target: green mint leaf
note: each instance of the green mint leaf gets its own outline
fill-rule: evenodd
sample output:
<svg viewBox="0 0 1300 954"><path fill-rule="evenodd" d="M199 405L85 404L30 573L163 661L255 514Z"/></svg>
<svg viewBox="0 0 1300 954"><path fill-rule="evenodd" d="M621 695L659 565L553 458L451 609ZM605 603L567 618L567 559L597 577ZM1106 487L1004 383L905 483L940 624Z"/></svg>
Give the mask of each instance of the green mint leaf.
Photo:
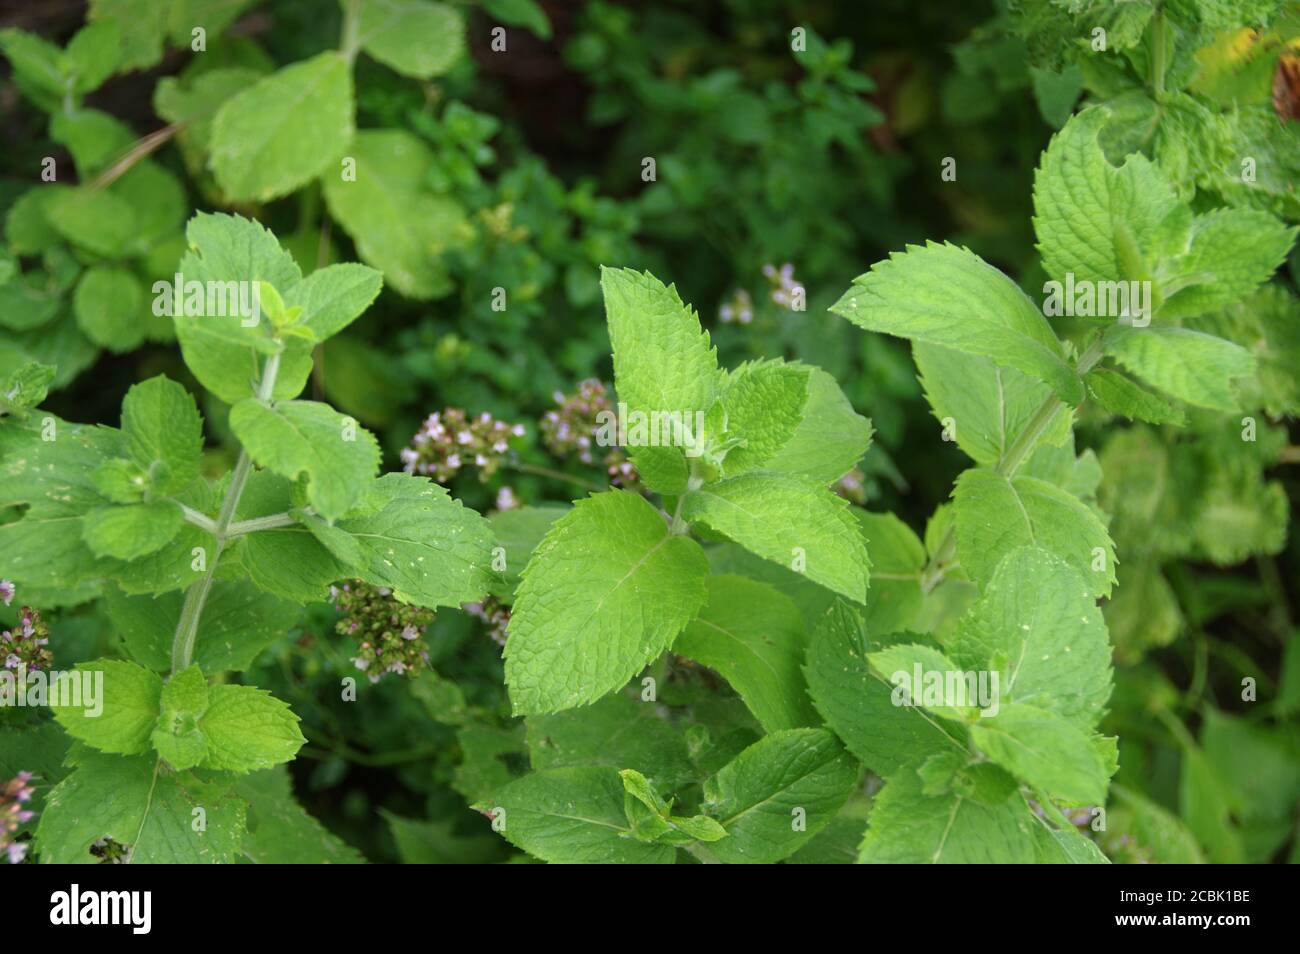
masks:
<svg viewBox="0 0 1300 954"><path fill-rule="evenodd" d="M302 308L300 325L310 331L315 341L324 341L341 331L366 310L378 295L382 285L382 274L374 269L355 263L331 265L313 272L290 290L284 299L288 306Z"/></svg>
<svg viewBox="0 0 1300 954"><path fill-rule="evenodd" d="M526 568L516 598L505 654L507 683L515 714L547 713L589 703L620 687L668 647L705 602L706 559L699 545L686 537L670 534L666 522L643 497L617 489L577 502L571 512L555 522Z"/></svg>
<svg viewBox="0 0 1300 954"><path fill-rule="evenodd" d="M46 219L65 240L95 255L111 260L120 259L137 234L136 212L128 201L109 191L93 191L84 186L59 191L45 206Z"/></svg>
<svg viewBox="0 0 1300 954"><path fill-rule="evenodd" d="M542 40L550 40L552 33L550 22L544 9L534 0L485 0L483 7L492 18L510 25L523 27Z"/></svg>
<svg viewBox="0 0 1300 954"><path fill-rule="evenodd" d="M1125 260L1124 241L1131 241L1138 251L1156 257L1177 247L1168 229L1178 215L1185 212L1156 166L1139 153L1129 156L1121 167L1112 166L1097 139L1110 114L1105 108L1092 108L1073 116L1051 141L1034 176L1034 224L1045 270L1052 279L1063 282L1070 273L1076 283L1143 279L1149 276L1133 274L1131 264Z"/></svg>
<svg viewBox="0 0 1300 954"><path fill-rule="evenodd" d="M989 758L1034 788L1074 805L1100 805L1104 803L1108 774L1088 735L1063 717L1042 709L1020 704L1005 703L995 716L976 720L970 727L972 741Z"/></svg>
<svg viewBox="0 0 1300 954"><path fill-rule="evenodd" d="M939 692L933 700L927 683L932 673L937 675L944 681L937 684L942 688L946 685L949 672L961 672L959 667L938 650L924 644L899 642L868 654L867 661L872 670L895 688L895 705L922 706L930 713L954 721L970 723L979 717L975 699L969 699L967 705L950 704L945 692ZM918 673L921 681L920 687L914 686ZM921 695L914 693L918 687Z"/></svg>
<svg viewBox="0 0 1300 954"><path fill-rule="evenodd" d="M118 118L99 110L83 108L67 112L59 112L51 120L50 137L68 148L82 181L88 181L100 173L130 148L136 138L135 132Z"/></svg>
<svg viewBox="0 0 1300 954"><path fill-rule="evenodd" d="M615 386L620 403L625 404L629 414L640 413L650 422L655 414L679 415L697 441L704 438L698 434L697 415L710 411L721 385L715 351L694 310L680 299L674 285L666 286L651 275L627 269L602 268L601 280L615 372ZM647 486L661 493L675 494L687 489L688 461L681 446L642 446L632 448L632 459Z"/></svg>
<svg viewBox="0 0 1300 954"><path fill-rule="evenodd" d="M746 363L725 375L721 398L725 410L728 433L739 437L743 443L727 451L724 465L726 475L733 476L757 469L768 461L792 439L803 418L809 390L810 369L805 366L774 360Z"/></svg>
<svg viewBox="0 0 1300 954"><path fill-rule="evenodd" d="M767 733L820 723L809 699L802 671L805 638L803 618L793 601L766 584L734 576L712 576L707 579L709 597L704 607L673 644L673 652L716 670L740 696Z"/></svg>
<svg viewBox="0 0 1300 954"><path fill-rule="evenodd" d="M232 406L229 419L231 429L257 464L291 480L307 476L307 496L315 510L323 517L331 521L343 516L355 505L379 467L379 449L375 438L352 419L319 402L292 400L273 403L247 398Z"/></svg>
<svg viewBox="0 0 1300 954"><path fill-rule="evenodd" d="M188 773L171 773L155 757L135 756L126 758L86 751L77 756L76 769L50 792L45 809L40 818L36 843L43 862L61 864L97 862L89 849L96 842L108 837L128 847L126 861L143 864L197 864L230 863L237 859L246 828L246 804L225 785L203 782ZM195 808L203 809L203 827L195 829Z"/></svg>
<svg viewBox="0 0 1300 954"><path fill-rule="evenodd" d="M553 769L529 774L503 787L473 807L492 814L506 840L532 855L552 863L617 863L670 864L676 855L671 846L645 843L631 838L624 807L624 786L617 769L591 766Z"/></svg>
<svg viewBox="0 0 1300 954"><path fill-rule="evenodd" d="M70 735L104 752L123 754L136 754L148 751L151 734L159 712L162 681L155 673L128 662L103 659L77 665L72 672L63 674L50 689L53 715ZM56 695L59 702L79 703L67 705L54 704Z"/></svg>
<svg viewBox="0 0 1300 954"><path fill-rule="evenodd" d="M241 773L269 767L292 759L305 740L298 726L299 720L286 704L265 691L248 686L225 684L210 687L208 691L208 709L199 721L199 728L206 741L205 767Z"/></svg>
<svg viewBox="0 0 1300 954"><path fill-rule="evenodd" d="M944 440L955 440L959 448L979 464L993 467L1001 461L1051 394L1051 389L1037 379L1009 367L1000 366L991 359L919 341L914 343L912 350L926 398L943 430ZM1040 439L1042 443L1053 445L1062 443L1070 433L1073 415L1064 409L1057 413Z"/></svg>
<svg viewBox="0 0 1300 954"><path fill-rule="evenodd" d="M114 505L97 508L86 514L82 529L82 539L96 556L109 557L130 561L156 552L172 541L181 529L184 519L181 508L173 501L156 501L148 503Z"/></svg>
<svg viewBox="0 0 1300 954"><path fill-rule="evenodd" d="M34 361L28 361L15 368L0 383L0 408L13 409L21 409L39 406L45 399L56 370L53 366Z"/></svg>
<svg viewBox="0 0 1300 954"><path fill-rule="evenodd" d="M1115 546L1096 511L1069 493L1048 482L1027 475L1009 478L982 467L966 471L959 477L954 492L957 550L962 565L969 577L981 586L988 581L1002 558L1020 546L1034 545L1055 554L1079 572L1093 595L1108 596L1115 581Z"/></svg>
<svg viewBox="0 0 1300 954"><path fill-rule="evenodd" d="M173 675L163 686L157 725L151 737L154 748L173 769L180 771L195 767L203 762L206 752L206 742L198 722L208 708L208 686L199 666L193 665Z"/></svg>
<svg viewBox="0 0 1300 954"><path fill-rule="evenodd" d="M990 807L953 789L936 795L926 795L915 765L894 773L874 800L868 828L861 845L859 862L874 864L918 864L1031 863L1036 859L1033 827L1039 824L1019 796Z"/></svg>
<svg viewBox="0 0 1300 954"><path fill-rule="evenodd" d="M965 248L930 242L878 263L858 279L831 310L866 329L947 347L965 353L988 357L1047 383L1068 404L1077 404L1083 397L1082 384L1066 360L1063 348L1039 307L1008 277Z"/></svg>
<svg viewBox="0 0 1300 954"><path fill-rule="evenodd" d="M1013 551L998 565L980 600L970 608L947 647L949 655L964 669L999 668L1001 699L1036 706L1062 715L1084 731L1092 730L1111 692L1111 654L1104 622L1082 575L1059 558L1041 549L1026 547Z"/></svg>
<svg viewBox="0 0 1300 954"><path fill-rule="evenodd" d="M1116 326L1107 332L1107 352L1123 367L1162 392L1195 406L1225 411L1238 410L1240 401L1234 379L1248 378L1255 373L1256 365L1253 355L1238 345L1224 339L1188 329L1159 327L1139 328Z"/></svg>
<svg viewBox="0 0 1300 954"><path fill-rule="evenodd" d="M242 777L234 785L234 792L248 803L248 830L241 849L244 856L256 864L360 864L366 862L361 853L332 833L304 810L294 797L291 780L285 767L279 766Z"/></svg>
<svg viewBox="0 0 1300 954"><path fill-rule="evenodd" d="M465 49L465 24L461 13L453 6L431 0L361 0L359 31L362 49L371 56L403 75L426 80L446 73L457 63Z"/></svg>
<svg viewBox="0 0 1300 954"><path fill-rule="evenodd" d="M429 192L427 181L435 164L434 152L418 137L404 130L359 130L347 152L355 162L355 178L329 172L322 177L323 192L330 213L355 242L360 258L381 271L387 284L409 298L426 299L444 296L453 289L441 254L458 242L457 236L465 227L466 212L454 198Z"/></svg>
<svg viewBox="0 0 1300 954"><path fill-rule="evenodd" d="M213 120L211 139L211 168L221 189L231 201L266 201L286 195L322 173L329 173L346 149L354 131L354 96L350 65L340 53L328 51L278 70L225 101Z"/></svg>
<svg viewBox="0 0 1300 954"><path fill-rule="evenodd" d="M863 613L864 621L871 631L885 634L899 632L911 628L921 607L923 598L920 582L921 572L926 562L925 547L915 533L893 514L869 512L855 508L853 512L858 519L872 561L871 580Z"/></svg>
<svg viewBox="0 0 1300 954"><path fill-rule="evenodd" d="M655 785L666 791L673 791L694 776L685 739L681 731L660 715L657 704L637 701L623 694L614 694L581 709L528 717L526 739L531 766L538 770L578 765L603 765L615 768L630 768L642 773Z"/></svg>
<svg viewBox="0 0 1300 954"><path fill-rule="evenodd" d="M1199 314L1229 305L1247 296L1268 279L1284 261L1296 237L1297 229L1287 227L1280 221L1267 213L1245 208L1222 208L1196 217L1192 224L1191 244L1186 254L1170 265L1172 277L1195 276L1199 281L1171 295L1160 310L1161 318L1182 317Z"/></svg>
<svg viewBox="0 0 1300 954"><path fill-rule="evenodd" d="M183 125L175 135L187 168L193 174L201 172L206 164L215 114L226 100L257 82L264 71L246 66L212 68L185 78L170 76L161 78L154 87L153 109L166 122Z"/></svg>
<svg viewBox="0 0 1300 954"><path fill-rule="evenodd" d="M896 705L893 700L894 686L869 667L868 655L901 641L912 641L915 637L903 634L890 637L869 636L860 615L841 600L830 608L814 633L807 654L805 672L814 706L853 754L875 773L889 777L911 760L962 748L939 719L920 708Z"/></svg>
<svg viewBox="0 0 1300 954"><path fill-rule="evenodd" d="M504 846L498 836L487 834L462 835L456 831L457 826L452 820L420 821L403 818L381 810L397 848L400 859L405 864L491 863L501 861Z"/></svg>
<svg viewBox="0 0 1300 954"><path fill-rule="evenodd" d="M1180 407L1145 389L1121 373L1105 368L1095 368L1084 378L1090 394L1104 409L1128 418L1154 424L1172 424L1183 426L1186 422L1186 416Z"/></svg>
<svg viewBox="0 0 1300 954"><path fill-rule="evenodd" d="M164 495L180 492L198 476L202 456L203 440L202 420L193 397L183 386L160 375L131 387L123 401L122 424L132 459L149 478L153 492Z"/></svg>
<svg viewBox="0 0 1300 954"><path fill-rule="evenodd" d="M724 863L771 863L789 856L829 823L857 785L860 767L828 729L806 728L772 733L747 748L705 783L703 810L719 822L729 835L709 847Z"/></svg>
<svg viewBox="0 0 1300 954"><path fill-rule="evenodd" d="M492 538L490 525L474 511L466 508L430 479L400 473L383 475L369 489L371 503L383 503L374 513L342 519L336 526L354 539L361 558L356 567L357 574L371 584L390 587L398 597L428 607L455 606L482 598L492 582L491 559Z"/></svg>
<svg viewBox="0 0 1300 954"><path fill-rule="evenodd" d="M81 94L95 90L117 71L120 57L121 31L115 21L99 21L90 23L76 32L69 41L62 55L61 70L71 81L72 90Z"/></svg>
<svg viewBox="0 0 1300 954"><path fill-rule="evenodd" d="M282 249L272 233L254 221L231 215L199 213L190 220L185 230L190 249L180 262L179 273L184 284L177 292L174 283L155 283L154 291L169 307L185 362L202 385L231 405L254 393L265 355L281 351L281 361L272 396L277 399L294 398L303 388L312 368L311 342L294 338L281 346L269 336L269 322L252 314L254 282L270 282L283 296L301 281L301 271L290 254Z"/></svg>
<svg viewBox="0 0 1300 954"><path fill-rule="evenodd" d="M819 367L806 366L808 372L806 397L802 418L791 437L762 465L765 470L805 476L823 483L833 482L856 466L871 444L873 429L870 420L857 414L833 377Z"/></svg>
<svg viewBox="0 0 1300 954"><path fill-rule="evenodd" d="M690 522L698 522L744 546L757 555L800 572L818 584L862 604L866 596L870 563L861 531L845 500L810 479L771 473L751 473L709 484L686 495L681 513Z"/></svg>
<svg viewBox="0 0 1300 954"><path fill-rule="evenodd" d="M73 295L73 309L78 327L92 342L115 352L129 351L139 346L145 337L147 317L145 291L142 283L134 274L122 268L98 266L85 271Z"/></svg>

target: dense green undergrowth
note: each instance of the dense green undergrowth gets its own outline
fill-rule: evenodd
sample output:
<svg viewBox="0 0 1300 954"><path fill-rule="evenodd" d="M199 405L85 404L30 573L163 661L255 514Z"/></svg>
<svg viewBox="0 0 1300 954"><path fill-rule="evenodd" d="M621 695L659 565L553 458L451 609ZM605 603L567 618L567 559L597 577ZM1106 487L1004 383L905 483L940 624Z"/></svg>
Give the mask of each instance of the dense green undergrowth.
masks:
<svg viewBox="0 0 1300 954"><path fill-rule="evenodd" d="M0 119L15 147L0 164L0 622L0 810L0 844L14 861L67 862L1226 862L1292 860L1300 849L1300 633L1292 620L1299 366L1300 7L1284 2L1029 0L896 16L773 2L653 5L343 0L339 3L91 0L85 19L0 28L9 74Z"/></svg>

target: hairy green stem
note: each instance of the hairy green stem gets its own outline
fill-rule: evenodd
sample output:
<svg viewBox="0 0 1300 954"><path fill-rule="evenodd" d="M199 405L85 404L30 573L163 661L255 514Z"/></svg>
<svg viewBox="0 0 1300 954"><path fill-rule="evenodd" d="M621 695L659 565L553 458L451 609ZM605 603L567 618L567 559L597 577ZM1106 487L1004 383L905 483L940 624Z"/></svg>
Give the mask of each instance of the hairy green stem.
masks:
<svg viewBox="0 0 1300 954"><path fill-rule="evenodd" d="M354 61L360 47L360 0L347 0L344 9L344 17L340 40L340 51L350 64Z"/></svg>
<svg viewBox="0 0 1300 954"><path fill-rule="evenodd" d="M217 567L232 525L239 501L252 469L252 461L246 450L241 450L217 519L209 531L215 540L212 554L207 559L203 576L187 590L173 640L171 658L173 674L187 668L192 662L198 627L202 612L214 580ZM258 386L257 397L261 400L270 400L280 365L279 353L267 357Z"/></svg>
<svg viewBox="0 0 1300 954"><path fill-rule="evenodd" d="M249 533L294 525L297 521L290 513L285 512L276 514L234 522L227 529L225 534L226 540Z"/></svg>
<svg viewBox="0 0 1300 954"><path fill-rule="evenodd" d="M1026 426L1019 434L995 466L995 473L1008 478L1014 476L1065 405L1054 393L1047 397ZM955 525L950 525L934 554L921 573L922 593L930 593L951 567L956 554ZM1076 365L1076 371L1081 378L1098 363L1104 354L1102 340L1100 336L1081 353Z"/></svg>

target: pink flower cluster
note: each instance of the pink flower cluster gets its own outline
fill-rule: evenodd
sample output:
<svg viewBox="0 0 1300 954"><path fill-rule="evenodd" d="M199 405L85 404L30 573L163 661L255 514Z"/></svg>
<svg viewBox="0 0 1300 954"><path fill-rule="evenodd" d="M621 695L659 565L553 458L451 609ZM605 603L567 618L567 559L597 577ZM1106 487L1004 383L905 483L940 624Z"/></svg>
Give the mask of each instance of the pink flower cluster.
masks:
<svg viewBox="0 0 1300 954"><path fill-rule="evenodd" d="M503 604L496 597L489 597L481 603L462 604L462 609L485 623L488 635L497 644L504 647L508 636L508 627L511 616L511 611L509 607Z"/></svg>
<svg viewBox="0 0 1300 954"><path fill-rule="evenodd" d="M596 439L600 415L613 412L606 385L597 379L587 379L580 382L574 395L566 395L557 391L554 396L557 408L546 413L538 423L543 443L551 454L562 460L576 454L580 462L589 465L596 465L596 455L600 453ZM600 461L613 485L633 489L639 482L639 475L623 449L618 447L604 448Z"/></svg>
<svg viewBox="0 0 1300 954"><path fill-rule="evenodd" d="M35 788L30 784L33 777L31 772L21 771L0 789L0 850L6 854L11 864L19 864L24 858L28 848L28 841L16 841L15 836L19 828L33 818L35 813L23 806L31 800Z"/></svg>
<svg viewBox="0 0 1300 954"><path fill-rule="evenodd" d="M732 298L722 304L719 310L720 320L724 323L736 323L742 325L746 325L752 322L754 315L752 298L746 289L737 289Z"/></svg>
<svg viewBox="0 0 1300 954"><path fill-rule="evenodd" d="M793 310L795 306L795 299L796 293L802 298L804 294L804 289L801 283L794 279L793 264L786 262L779 269L771 264L764 265L762 271L773 287L770 293L771 300L778 305Z"/></svg>
<svg viewBox="0 0 1300 954"><path fill-rule="evenodd" d="M394 597L390 588L372 586L360 580L353 580L329 589L335 609L343 615L336 625L336 633L358 640L359 651L352 661L374 683L388 673L415 677L428 662L428 650L423 638L428 626L436 615L430 610L402 602Z"/></svg>
<svg viewBox="0 0 1300 954"><path fill-rule="evenodd" d="M510 439L524 436L524 425L512 425L497 420L486 412L471 420L462 409L451 407L430 415L412 438L410 446L401 450L400 455L407 473L429 476L441 484L446 484L465 467L475 466L481 481L486 481L497 471L509 450Z"/></svg>
<svg viewBox="0 0 1300 954"><path fill-rule="evenodd" d="M48 668L52 661L52 654L47 647L49 632L39 613L30 607L24 606L21 610L18 625L0 633L0 659L4 668L12 670L25 666L28 671Z"/></svg>

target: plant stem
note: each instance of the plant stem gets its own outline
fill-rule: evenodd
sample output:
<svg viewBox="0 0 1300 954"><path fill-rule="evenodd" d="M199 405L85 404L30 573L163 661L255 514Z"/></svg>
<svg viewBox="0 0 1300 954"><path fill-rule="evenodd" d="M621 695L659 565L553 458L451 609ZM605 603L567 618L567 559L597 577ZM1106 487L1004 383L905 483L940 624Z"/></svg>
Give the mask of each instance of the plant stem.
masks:
<svg viewBox="0 0 1300 954"><path fill-rule="evenodd" d="M1013 477L1037 444L1056 416L1065 406L1055 394L1051 394L1045 400L1033 417L993 468L998 475L1008 478ZM956 551L955 524L949 527L936 551L921 573L922 593L930 593L951 567ZM1080 356L1076 364L1076 372L1081 377L1093 368L1103 356L1102 337L1097 337Z"/></svg>
<svg viewBox="0 0 1300 954"><path fill-rule="evenodd" d="M225 537L229 539L253 532L293 525L297 522L290 513L285 512L262 517L233 522L226 530Z"/></svg>
<svg viewBox="0 0 1300 954"><path fill-rule="evenodd" d="M213 519L186 505L180 504L185 520L211 533L215 534L217 525Z"/></svg>
<svg viewBox="0 0 1300 954"><path fill-rule="evenodd" d="M360 47L360 0L347 0L344 10L344 17L340 39L340 51L350 64L354 61Z"/></svg>
<svg viewBox="0 0 1300 954"><path fill-rule="evenodd" d="M567 473L549 468L520 462L506 463L504 468L520 472L545 477L569 483L590 491L601 492L609 489L607 485L601 485Z"/></svg>
<svg viewBox="0 0 1300 954"><path fill-rule="evenodd" d="M226 542L240 498L252 469L252 461L246 450L241 451L217 519L210 530L215 540L213 552L207 561L204 575L187 590L173 640L171 657L173 674L187 668L192 662L199 621L214 580L218 563ZM270 400L280 363L279 353L267 357L257 391L258 400Z"/></svg>

